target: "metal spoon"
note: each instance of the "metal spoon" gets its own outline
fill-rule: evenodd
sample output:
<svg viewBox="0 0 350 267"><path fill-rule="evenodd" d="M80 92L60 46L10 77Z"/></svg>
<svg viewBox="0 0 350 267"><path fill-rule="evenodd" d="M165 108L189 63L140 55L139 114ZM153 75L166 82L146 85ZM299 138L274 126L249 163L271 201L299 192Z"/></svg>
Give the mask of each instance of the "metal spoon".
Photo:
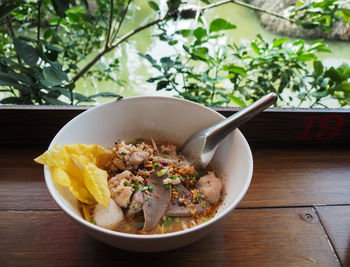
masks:
<svg viewBox="0 0 350 267"><path fill-rule="evenodd" d="M214 154L220 142L231 132L244 123L251 119L276 102L278 96L274 93L270 93L247 107L234 114L222 121L208 128L199 131L192 135L185 143L182 148L182 153L186 159L200 169L204 169L208 165Z"/></svg>

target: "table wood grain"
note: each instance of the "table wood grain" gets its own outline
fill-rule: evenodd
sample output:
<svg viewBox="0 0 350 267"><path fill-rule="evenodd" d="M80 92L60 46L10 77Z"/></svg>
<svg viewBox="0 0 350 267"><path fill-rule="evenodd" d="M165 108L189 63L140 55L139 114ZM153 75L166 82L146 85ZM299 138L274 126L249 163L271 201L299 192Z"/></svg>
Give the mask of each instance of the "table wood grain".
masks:
<svg viewBox="0 0 350 267"><path fill-rule="evenodd" d="M90 237L79 228L61 211L51 198L45 186L42 166L32 162L34 158L43 152L46 148L42 146L3 146L0 151L0 266L129 266L147 265L194 266L349 266L349 255L350 233L349 227L350 213L350 152L348 148L336 147L319 148L315 147L284 147L264 148L253 147L254 171L252 183L246 196L237 209L228 215L215 231L209 234L199 241L183 248L168 252L146 254L128 252L110 247Z"/></svg>
<svg viewBox="0 0 350 267"><path fill-rule="evenodd" d="M323 206L321 207L317 207L317 211L324 226L335 249L344 265L345 266L350 266L350 206Z"/></svg>
<svg viewBox="0 0 350 267"><path fill-rule="evenodd" d="M11 237L1 241L1 262L7 266L20 265L24 263L28 266L43 266L56 265L83 266L87 265L104 266L108 265L127 266L139 265L146 266L158 266L162 263L167 266L261 266L265 265L274 266L340 266L338 261L329 244L326 236L317 216L312 208L279 208L277 209L257 209L237 210L233 212L218 226L216 230L195 243L174 251L148 254L128 252L110 247L95 240L84 233L61 211L0 211L0 227L1 235Z"/></svg>

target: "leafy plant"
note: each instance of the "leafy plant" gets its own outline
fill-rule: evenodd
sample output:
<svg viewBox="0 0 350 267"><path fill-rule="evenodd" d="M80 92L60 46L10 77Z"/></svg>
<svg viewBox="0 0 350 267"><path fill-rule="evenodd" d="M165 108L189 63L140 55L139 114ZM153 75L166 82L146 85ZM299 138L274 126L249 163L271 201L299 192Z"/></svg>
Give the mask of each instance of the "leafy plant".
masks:
<svg viewBox="0 0 350 267"><path fill-rule="evenodd" d="M288 11L290 13L289 18L306 28L319 28L325 32L330 33L335 22L340 21L342 18L346 24L350 22L350 10L343 7L345 4L350 3L350 1L338 0L309 1L300 0L296 2L296 6L292 6Z"/></svg>
<svg viewBox="0 0 350 267"><path fill-rule="evenodd" d="M161 58L158 63L151 55L143 55L160 74L147 80L151 83L157 82L156 90L163 90L174 91L181 97L209 106L235 105L244 106L270 92L276 92L279 96L279 105L299 105L324 106L323 101L332 97L338 100L341 106L349 104L348 95L349 82L348 75L350 68L344 64L340 67L326 69L318 59L316 54L322 52L331 52L323 42L323 40L317 40L307 46L303 40L299 40L289 43L287 38L274 39L272 43L268 42L260 35L250 43L250 46L233 44L227 46L217 45L226 30L235 29L234 25L222 19L217 19L212 21L208 28L198 27L193 31L194 40L183 44L182 50L174 55ZM162 39L172 45L176 34L185 37L189 34L187 30L180 30L169 36L165 30L161 29L163 34Z"/></svg>
<svg viewBox="0 0 350 267"><path fill-rule="evenodd" d="M214 19L207 28L203 15L206 10L225 4L235 4L276 16L307 27L318 27L326 31L330 30L334 21L342 17L345 21L349 21L349 10L343 7L344 1L329 0L309 5L299 2L291 17L284 17L237 0L214 2L210 0L202 0L203 6L188 5L187 1L175 0L165 2L168 7L161 9L156 1L147 1L154 13L153 19L121 35L121 29L131 7L132 0L98 0L94 1L80 0L7 0L0 4L0 47L0 91L9 95L0 101L1 104L68 104L93 103L96 97L117 97L115 93L107 92L86 96L75 92L75 84L80 78L88 76L98 80L106 80L113 81L117 87L123 85L124 81L112 74L120 69L118 57L108 67L99 62L100 58L143 30L156 25L159 30L158 38L183 52L165 57L158 62L149 55L143 55L161 74L156 77L150 78L148 82L157 82L156 90L168 90L176 92L179 96L208 105L245 105L264 92L275 91L279 93L282 101L286 101L283 95L287 87L293 93L298 93L300 101L313 97L318 101L313 105L318 105L325 94L339 100L341 105L346 105L348 93L348 70L346 66L330 69L322 68L322 78L314 76L321 70L320 63L313 63L319 70L313 72L307 71L307 62L317 59L314 53L326 49L322 43L318 42L306 49L301 41L293 46L299 46L296 52L284 45L285 39L275 40L272 45L260 37L250 45L256 55L245 46L229 45L216 45L225 31L234 29L235 25L221 18ZM169 34L167 25L183 19L194 19L202 23L194 29L185 29ZM95 7L89 6L95 2ZM180 40L184 41L181 47ZM317 95L320 90L324 92Z"/></svg>

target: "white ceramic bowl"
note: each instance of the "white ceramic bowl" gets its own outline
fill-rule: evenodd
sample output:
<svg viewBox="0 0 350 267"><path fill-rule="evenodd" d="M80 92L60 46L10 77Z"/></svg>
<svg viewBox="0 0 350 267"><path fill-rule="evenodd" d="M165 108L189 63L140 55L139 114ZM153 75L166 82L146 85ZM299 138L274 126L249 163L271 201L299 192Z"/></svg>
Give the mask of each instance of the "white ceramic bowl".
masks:
<svg viewBox="0 0 350 267"><path fill-rule="evenodd" d="M69 122L59 131L50 144L50 148L57 144L72 144L76 143L95 144L106 146L111 146L119 139L131 140L140 137L148 138L152 137L156 140L167 140L179 145L183 144L187 138L197 131L224 119L222 115L204 106L188 101L175 98L146 96L148 97L133 97L114 101L91 108L76 117ZM173 233L158 235L141 235L121 233L99 227L84 220L79 210L76 200L66 188L57 184L52 180L50 172L45 165L44 172L47 186L54 200L77 224L89 234L101 241L121 249L143 252L152 252L170 250L186 245L197 240L214 229L219 222L236 207L247 191L251 180L253 168L253 162L250 148L246 140L239 130L235 131L224 139L215 154L212 161L219 175L223 178L224 186L224 200L216 216L207 222L193 228Z"/></svg>

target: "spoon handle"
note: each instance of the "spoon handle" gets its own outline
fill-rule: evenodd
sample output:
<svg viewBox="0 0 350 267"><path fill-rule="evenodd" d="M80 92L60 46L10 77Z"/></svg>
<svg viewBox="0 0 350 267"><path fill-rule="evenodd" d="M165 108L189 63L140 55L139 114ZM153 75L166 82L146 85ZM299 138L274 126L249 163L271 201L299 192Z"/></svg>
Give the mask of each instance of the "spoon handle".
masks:
<svg viewBox="0 0 350 267"><path fill-rule="evenodd" d="M206 129L207 140L212 142L213 147L235 129L260 113L267 108L275 103L278 97L275 93L270 93L247 107L234 114L222 121Z"/></svg>

